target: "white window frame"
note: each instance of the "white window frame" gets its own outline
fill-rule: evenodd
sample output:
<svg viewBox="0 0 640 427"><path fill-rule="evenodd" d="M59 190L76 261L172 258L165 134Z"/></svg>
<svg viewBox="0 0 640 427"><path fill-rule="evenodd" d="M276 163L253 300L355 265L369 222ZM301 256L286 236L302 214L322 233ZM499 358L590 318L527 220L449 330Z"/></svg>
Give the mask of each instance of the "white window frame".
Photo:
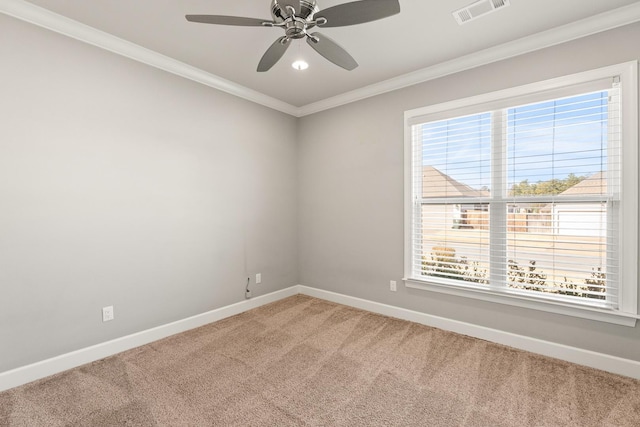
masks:
<svg viewBox="0 0 640 427"><path fill-rule="evenodd" d="M638 61L624 63L476 96L411 110L405 112L404 119L405 217L405 245L404 260L405 264L404 281L406 287L455 295L525 308L634 327L638 316L638 216L638 169L640 164L638 154ZM545 299L527 295L515 295L493 291L489 287L482 289L436 282L424 276L413 278L412 259L413 210L412 189L412 126L416 119L423 116L432 116L439 119L448 118L447 113L460 115L460 111L479 111L483 106L521 96L529 96L555 90L619 75L622 88L621 96L622 148L623 152L621 186L622 190L622 205L621 238L619 244L621 278L620 283L620 303L618 309L608 309Z"/></svg>

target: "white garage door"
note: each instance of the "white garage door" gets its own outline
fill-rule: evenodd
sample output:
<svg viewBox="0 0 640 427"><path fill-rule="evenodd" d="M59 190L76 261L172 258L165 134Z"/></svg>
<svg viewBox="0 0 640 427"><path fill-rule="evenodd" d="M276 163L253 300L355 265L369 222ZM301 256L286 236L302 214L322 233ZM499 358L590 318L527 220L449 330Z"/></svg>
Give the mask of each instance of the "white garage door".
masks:
<svg viewBox="0 0 640 427"><path fill-rule="evenodd" d="M598 208L594 209L572 209L562 208L557 210L557 233L561 235L586 236L595 236L602 237L606 236L606 213Z"/></svg>

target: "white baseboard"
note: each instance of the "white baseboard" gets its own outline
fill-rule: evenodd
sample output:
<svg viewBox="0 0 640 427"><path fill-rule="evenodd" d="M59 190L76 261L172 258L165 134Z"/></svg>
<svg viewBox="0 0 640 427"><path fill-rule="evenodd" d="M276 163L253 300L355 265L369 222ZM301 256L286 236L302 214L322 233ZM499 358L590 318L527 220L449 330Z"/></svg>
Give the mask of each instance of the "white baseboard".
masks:
<svg viewBox="0 0 640 427"><path fill-rule="evenodd" d="M70 369L170 336L214 322L284 298L298 294L298 286L288 288L265 295L256 297L204 313L102 343L58 356L8 371L0 373L0 392L15 387Z"/></svg>
<svg viewBox="0 0 640 427"><path fill-rule="evenodd" d="M633 378L640 379L640 362L569 346L511 333L432 315L332 292L299 285L297 289L299 293L310 296L388 316L405 320L505 345L530 352L563 360L574 363Z"/></svg>
<svg viewBox="0 0 640 427"><path fill-rule="evenodd" d="M506 332L367 300L301 285L297 285L265 295L257 297L164 325L58 356L8 371L0 373L0 391L6 390L146 344L179 333L205 325L296 294L302 294L369 311L486 340L516 348L617 374L640 379L640 362Z"/></svg>

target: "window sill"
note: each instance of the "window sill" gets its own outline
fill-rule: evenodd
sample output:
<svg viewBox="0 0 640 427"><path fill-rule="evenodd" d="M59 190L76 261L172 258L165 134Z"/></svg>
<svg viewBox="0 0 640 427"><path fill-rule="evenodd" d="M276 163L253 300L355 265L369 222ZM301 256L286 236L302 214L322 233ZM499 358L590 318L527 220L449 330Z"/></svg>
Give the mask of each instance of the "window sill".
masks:
<svg viewBox="0 0 640 427"><path fill-rule="evenodd" d="M406 278L402 280L407 288L417 289L441 293L519 307L569 316L603 322L630 327L635 327L638 315L611 310L544 300L518 295L505 294L492 291L460 286L435 283L417 279Z"/></svg>

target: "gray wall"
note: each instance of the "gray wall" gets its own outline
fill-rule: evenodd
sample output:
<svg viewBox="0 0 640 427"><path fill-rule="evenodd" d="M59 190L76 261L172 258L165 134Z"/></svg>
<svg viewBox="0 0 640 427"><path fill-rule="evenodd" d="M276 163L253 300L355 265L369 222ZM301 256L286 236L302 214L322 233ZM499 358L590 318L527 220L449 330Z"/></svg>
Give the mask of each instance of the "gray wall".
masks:
<svg viewBox="0 0 640 427"><path fill-rule="evenodd" d="M0 14L0 289L0 372L244 300L245 275L263 274L263 284L254 286L255 296L297 284L296 224L296 119L274 111ZM101 323L101 307L115 305L115 321Z"/></svg>
<svg viewBox="0 0 640 427"><path fill-rule="evenodd" d="M640 361L640 330L400 287L397 293L388 292L388 281L403 278L403 114L405 110L640 58L640 23L627 27L347 105L299 120L0 14L2 73L0 77L0 324L0 372L241 301L247 275L263 273L263 284L253 287L256 296L299 283L476 324ZM102 324L100 308L114 304L116 320Z"/></svg>
<svg viewBox="0 0 640 427"><path fill-rule="evenodd" d="M299 127L299 213L300 283L306 285L510 332L640 361L640 327L630 328L407 288L399 286L397 294L389 291L389 280L401 280L403 272L403 115L406 110L471 96L640 58L640 23L453 75L302 118Z"/></svg>

